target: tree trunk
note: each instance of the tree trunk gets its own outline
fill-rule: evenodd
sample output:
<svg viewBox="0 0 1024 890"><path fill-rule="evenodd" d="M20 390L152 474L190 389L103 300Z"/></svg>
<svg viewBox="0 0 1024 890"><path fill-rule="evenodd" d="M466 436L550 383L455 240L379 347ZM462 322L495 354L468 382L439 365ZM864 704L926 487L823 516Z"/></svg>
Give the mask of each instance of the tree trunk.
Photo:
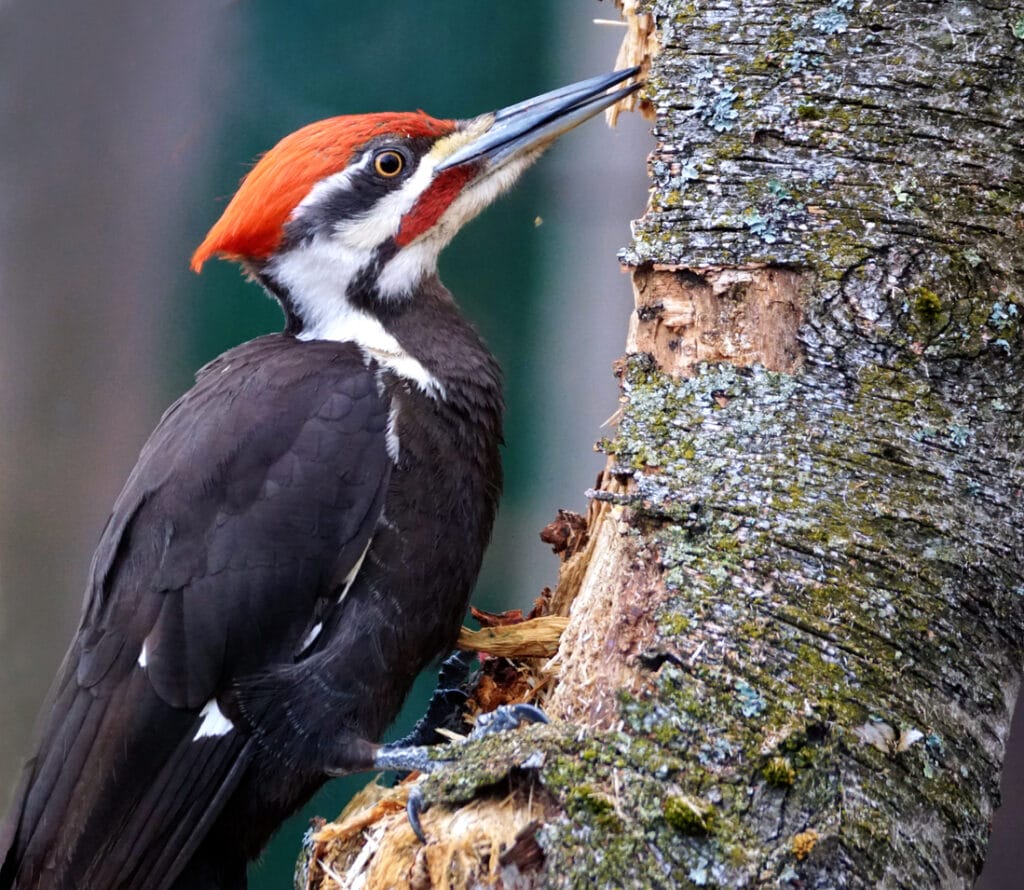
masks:
<svg viewBox="0 0 1024 890"><path fill-rule="evenodd" d="M548 534L564 543L561 583L547 608L570 619L554 659L519 666L516 681L545 706L554 723L452 748L453 765L424 780L426 845L419 845L403 820L400 788L318 836L311 886L474 886L496 878L505 887L969 887L981 869L1020 672L1024 634L1024 220L1024 19L1005 2L663 2L627 9L635 41L651 26L656 47L645 94L656 115L651 203L622 259L632 269L637 303L621 373L623 408L585 529L566 518Z"/></svg>

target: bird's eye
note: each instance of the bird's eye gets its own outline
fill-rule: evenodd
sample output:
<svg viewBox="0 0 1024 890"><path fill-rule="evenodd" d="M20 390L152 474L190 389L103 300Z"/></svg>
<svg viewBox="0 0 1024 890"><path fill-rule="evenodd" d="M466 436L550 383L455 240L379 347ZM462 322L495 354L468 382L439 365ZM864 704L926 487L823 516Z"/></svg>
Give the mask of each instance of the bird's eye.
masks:
<svg viewBox="0 0 1024 890"><path fill-rule="evenodd" d="M401 173L405 165L405 159L399 152L392 150L382 150L374 157L374 169L380 175L387 178L392 178Z"/></svg>

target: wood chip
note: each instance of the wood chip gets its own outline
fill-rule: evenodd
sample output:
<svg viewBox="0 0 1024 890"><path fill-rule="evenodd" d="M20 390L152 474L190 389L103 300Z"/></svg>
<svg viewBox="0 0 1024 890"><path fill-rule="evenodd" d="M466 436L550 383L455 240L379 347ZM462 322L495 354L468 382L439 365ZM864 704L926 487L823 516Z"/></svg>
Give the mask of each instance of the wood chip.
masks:
<svg viewBox="0 0 1024 890"><path fill-rule="evenodd" d="M556 616L545 616L524 621L515 624L485 628L477 631L462 627L456 646L463 651L482 652L491 655L514 658L539 657L549 657L557 651L560 637L568 622L567 618Z"/></svg>

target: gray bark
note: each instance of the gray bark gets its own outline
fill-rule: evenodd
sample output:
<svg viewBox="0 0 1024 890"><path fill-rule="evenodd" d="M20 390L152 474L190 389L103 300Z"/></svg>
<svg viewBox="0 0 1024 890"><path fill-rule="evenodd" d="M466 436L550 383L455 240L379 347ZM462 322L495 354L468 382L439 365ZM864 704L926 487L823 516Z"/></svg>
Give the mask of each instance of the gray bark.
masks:
<svg viewBox="0 0 1024 890"><path fill-rule="evenodd" d="M570 617L555 660L530 668L554 722L456 749L458 760L423 783L430 810L425 848L410 841L400 813L327 834L318 851L338 873L382 887L396 876L426 888L457 872L461 886L497 879L515 887L971 887L982 865L1021 665L1024 630L1024 224L1024 18L1006 4L791 2L648 4L660 50L649 71L647 96L656 114L652 201L622 259L633 269L637 305L621 375L624 404L584 539L568 553L551 610Z"/></svg>

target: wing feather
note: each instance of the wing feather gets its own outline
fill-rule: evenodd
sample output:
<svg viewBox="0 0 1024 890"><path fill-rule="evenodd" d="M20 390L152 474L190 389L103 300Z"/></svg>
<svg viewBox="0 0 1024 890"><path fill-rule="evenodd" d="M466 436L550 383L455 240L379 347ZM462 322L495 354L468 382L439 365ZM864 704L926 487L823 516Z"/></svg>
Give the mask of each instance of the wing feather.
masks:
<svg viewBox="0 0 1024 890"><path fill-rule="evenodd" d="M201 708L243 679L292 662L308 629L365 550L379 517L391 466L385 443L389 409L379 392L374 370L351 344L303 343L277 334L244 345L206 366L194 387L165 413L116 503L94 558L83 620L51 694L34 758L28 763L16 803L0 836L0 887L166 887L186 865L252 763L258 749L241 721L224 734L196 739Z"/></svg>

